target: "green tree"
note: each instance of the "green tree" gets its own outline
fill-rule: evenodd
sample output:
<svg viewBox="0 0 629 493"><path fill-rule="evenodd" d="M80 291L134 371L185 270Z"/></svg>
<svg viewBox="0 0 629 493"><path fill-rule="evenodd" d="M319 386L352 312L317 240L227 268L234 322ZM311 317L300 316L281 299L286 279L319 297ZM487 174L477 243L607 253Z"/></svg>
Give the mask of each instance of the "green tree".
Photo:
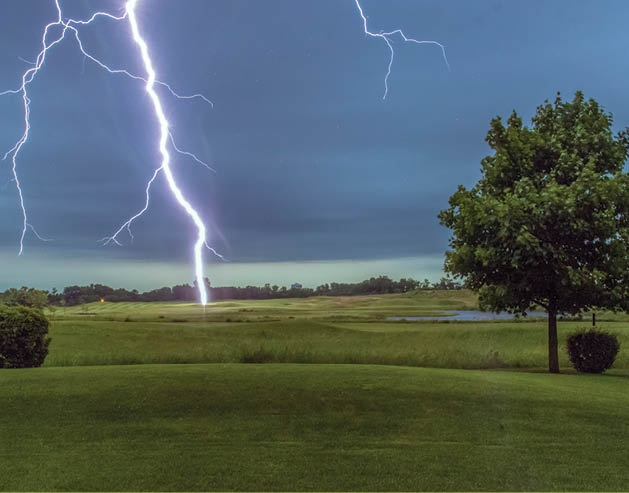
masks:
<svg viewBox="0 0 629 493"><path fill-rule="evenodd" d="M629 298L629 177L623 170L629 151L629 133L626 128L615 136L612 131L612 118L592 99L586 100L580 91L571 102L564 102L559 95L553 103L546 102L537 108L531 127L523 126L522 119L513 111L505 126L499 116L493 119L486 140L495 153L482 159L482 177L472 189L459 187L449 200L450 207L439 214L441 224L451 229L450 250L446 253L445 270L466 281L467 286L479 292L480 305L487 309L521 314L537 305L545 308L548 314L549 372L559 372L557 330L557 313L574 314L590 308L626 309Z"/></svg>

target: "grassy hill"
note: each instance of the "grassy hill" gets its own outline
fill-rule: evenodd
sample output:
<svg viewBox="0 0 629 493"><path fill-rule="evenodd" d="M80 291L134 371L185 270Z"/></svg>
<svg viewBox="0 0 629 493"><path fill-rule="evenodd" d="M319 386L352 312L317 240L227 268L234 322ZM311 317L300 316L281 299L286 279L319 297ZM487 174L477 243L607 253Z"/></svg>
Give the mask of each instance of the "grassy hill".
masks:
<svg viewBox="0 0 629 493"><path fill-rule="evenodd" d="M490 371L471 371L351 365L144 365L7 371L2 374L3 411L0 415L0 485L2 490L276 490L607 490L624 490L629 482L626 460L629 415L628 372L599 377Z"/></svg>

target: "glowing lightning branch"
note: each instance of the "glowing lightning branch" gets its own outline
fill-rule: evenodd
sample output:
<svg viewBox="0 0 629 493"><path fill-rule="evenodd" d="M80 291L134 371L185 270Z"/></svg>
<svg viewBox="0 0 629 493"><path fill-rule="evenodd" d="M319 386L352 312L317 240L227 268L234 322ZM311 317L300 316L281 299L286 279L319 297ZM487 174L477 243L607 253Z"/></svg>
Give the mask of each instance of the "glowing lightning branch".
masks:
<svg viewBox="0 0 629 493"><path fill-rule="evenodd" d="M21 185L17 171L17 156L28 139L30 131L30 99L27 92L27 87L37 74L45 60L48 49L60 42L65 35L66 28L62 21L61 12L57 0L55 0L58 10L58 18L56 22L50 23L45 27L42 39L42 43L43 47L32 66L23 74L20 89L4 91L0 95L11 94L21 94L23 102L25 130L20 138L12 148L4 154L3 160L10 156L11 160L12 179L15 184L18 193L19 203L22 214L22 228L20 240L19 256L23 251L23 244L26 233L29 228L34 231L34 229L28 221ZM64 25L64 29L59 37L49 44L47 44L48 33L51 28L59 25Z"/></svg>
<svg viewBox="0 0 629 493"><path fill-rule="evenodd" d="M143 208L121 225L119 229L115 231L113 235L109 237L105 237L100 240L105 246L112 242L119 246L123 246L118 239L118 237L125 229L133 242L134 236L131 229L131 224L148 210L150 203L150 190L153 184L163 167L163 165L155 170L147 184L145 190L145 202Z"/></svg>
<svg viewBox="0 0 629 493"><path fill-rule="evenodd" d="M363 22L364 31L366 35L376 38L382 39L387 45L390 51L390 57L387 72L384 81L385 88L383 98L384 101L388 94L389 88L388 83L392 70L395 53L392 42L391 37L397 34L402 38L404 42L409 42L419 44L430 44L438 46L441 50L444 61L449 70L450 68L449 63L446 55L445 48L442 44L436 41L424 40L419 40L407 37L401 29L397 29L389 32L384 32L376 33L369 30L368 25L367 17L364 12L359 0L355 0L355 3L358 9Z"/></svg>
<svg viewBox="0 0 629 493"><path fill-rule="evenodd" d="M151 98L160 129L159 149L162 155L161 165L155 169L145 188L145 200L143 208L129 219L110 237L102 238L105 244L112 242L121 245L117 237L125 229L132 240L131 224L148 210L150 202L150 188L162 170L173 195L193 221L198 231L197 241L194 248L195 271L201 302L204 306L207 302L207 294L204 281L202 250L204 246L217 256L223 258L209 246L206 237L206 229L199 215L186 199L177 184L170 166L170 156L165 144L170 141L175 152L190 158L214 172L213 168L193 154L178 147L171 133L158 96L155 90L156 85L162 87L178 99L200 99L213 106L212 102L201 94L185 95L178 94L170 85L156 79L146 43L140 35L135 12L137 0L131 0L127 2L124 14L118 16L105 12L96 12L88 20L64 19L62 13L59 0L54 0L57 11L57 20L46 25L42 37L42 48L34 62L20 59L31 66L22 76L22 82L19 88L0 92L0 96L8 94L18 94L22 96L24 115L24 132L14 146L4 155L3 159L11 158L11 182L15 183L22 215L22 228L20 239L19 255L23 253L25 235L29 229L41 241L51 241L40 236L28 220L22 188L17 171L17 158L24 144L28 141L30 130L30 100L28 88L44 64L48 51L64 39L68 30L72 33L82 54L103 69L112 74L120 74L145 83L147 91ZM142 77L122 69L113 69L89 53L85 48L80 38L78 28L90 24L101 16L116 21L129 20L134 40L140 50L147 77ZM51 40L50 34L56 27L60 32Z"/></svg>

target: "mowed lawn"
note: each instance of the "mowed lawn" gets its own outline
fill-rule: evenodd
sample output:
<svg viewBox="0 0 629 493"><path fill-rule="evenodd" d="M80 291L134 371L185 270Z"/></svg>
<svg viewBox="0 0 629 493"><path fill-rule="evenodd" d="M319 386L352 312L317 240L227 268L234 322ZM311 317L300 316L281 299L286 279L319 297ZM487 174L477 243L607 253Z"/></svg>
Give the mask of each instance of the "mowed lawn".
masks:
<svg viewBox="0 0 629 493"><path fill-rule="evenodd" d="M377 490L381 491L408 490L626 490L629 483L626 450L629 439L629 373L620 370L604 376L554 375L521 372L456 370L358 365L156 365L48 368L1 372L2 408L0 415L0 490L136 490L276 490Z"/></svg>

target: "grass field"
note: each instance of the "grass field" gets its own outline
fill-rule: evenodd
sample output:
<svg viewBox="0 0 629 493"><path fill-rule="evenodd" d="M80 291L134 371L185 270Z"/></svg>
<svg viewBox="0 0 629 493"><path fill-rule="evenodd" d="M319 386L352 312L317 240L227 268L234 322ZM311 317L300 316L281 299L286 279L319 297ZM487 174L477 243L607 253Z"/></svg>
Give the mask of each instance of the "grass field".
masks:
<svg viewBox="0 0 629 493"><path fill-rule="evenodd" d="M138 490L364 490L626 490L629 479L625 454L629 436L629 358L623 350L629 346L629 323L624 315L602 315L602 326L619 335L622 347L613 371L601 376L575 375L561 348L562 375L546 375L546 321L447 322L386 322L387 316L410 316L473 308L477 300L467 291L431 292L366 297L224 302L202 309L192 304L160 303L117 304L101 303L56 310L52 315L50 353L43 368L1 371L0 456L0 490ZM559 322L560 342L573 328L586 326L586 322Z"/></svg>
<svg viewBox="0 0 629 493"><path fill-rule="evenodd" d="M208 306L205 311L197 305L184 303L95 303L55 311L51 332L52 341L46 366L170 363L308 363L375 364L474 369L491 368L545 368L547 360L547 330L545 320L500 321L455 323L431 322L386 322L386 316L410 316L442 312L447 309L473 309L477 299L468 291L449 292L421 291L412 294L351 297L322 297L303 299L222 302ZM617 334L623 344L629 347L629 323L612 321L602 325ZM560 341L564 341L569 331L585 326L586 322L565 322L560 324ZM619 368L629 368L629 356L621 353L615 365ZM569 367L566 353L562 350L561 365Z"/></svg>
<svg viewBox="0 0 629 493"><path fill-rule="evenodd" d="M169 363L223 363L227 362L270 363L350 363L418 366L448 368L516 368L545 369L547 362L547 330L544 321L526 322L472 322L450 323L428 322L323 322L315 320L289 320L236 323L189 322L185 323L64 320L54 322L50 330L52 341L45 366ZM608 322L602 325L617 334L623 347L629 347L629 324L621 322ZM578 322L559 323L559 335L562 346L569 331L585 325ZM614 365L618 368L629 368L629 354L622 352ZM567 369L570 363L562 347L560 363Z"/></svg>
<svg viewBox="0 0 629 493"><path fill-rule="evenodd" d="M3 490L188 490L375 490L382 491L399 490L626 490L629 478L626 462L626 445L629 441L629 396L626 391L629 374L620 372L602 377L346 365L145 365L124 367L56 368L5 372L0 430L4 442L0 454L0 483Z"/></svg>

